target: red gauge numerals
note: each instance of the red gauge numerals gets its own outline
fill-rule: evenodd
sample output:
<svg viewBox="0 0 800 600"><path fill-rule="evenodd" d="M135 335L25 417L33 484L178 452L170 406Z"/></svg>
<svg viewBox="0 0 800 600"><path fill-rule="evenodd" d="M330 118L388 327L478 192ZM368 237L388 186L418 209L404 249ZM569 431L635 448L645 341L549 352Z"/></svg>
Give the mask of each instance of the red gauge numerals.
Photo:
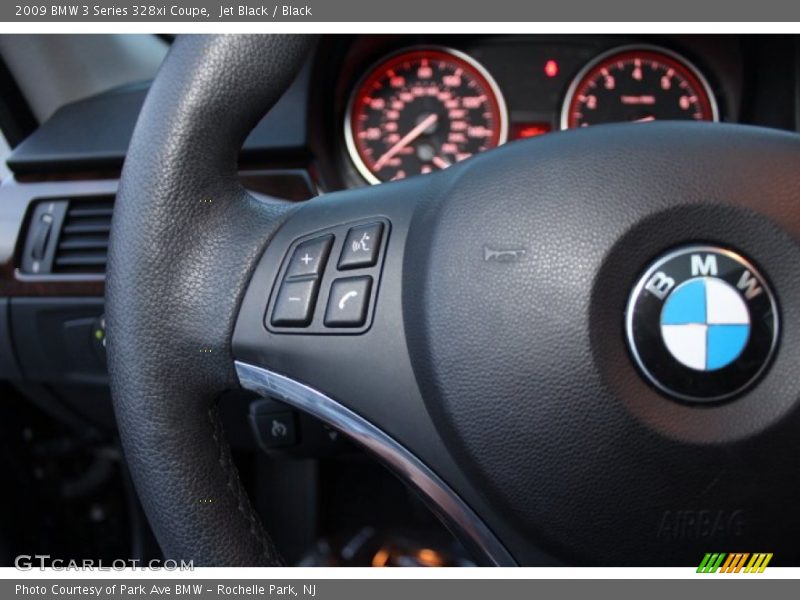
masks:
<svg viewBox="0 0 800 600"><path fill-rule="evenodd" d="M712 95L701 75L686 63L666 53L648 50L631 50L614 53L598 60L575 82L567 99L565 125L569 127L582 127L595 124L615 122L646 122L656 120L716 120L716 111Z"/></svg>
<svg viewBox="0 0 800 600"><path fill-rule="evenodd" d="M349 112L349 146L353 160L365 178L374 183L405 178L409 176L444 169L479 152L492 148L505 141L506 119L496 86L482 69L465 57L440 50L418 50L397 55L375 68L360 85L354 96Z"/></svg>

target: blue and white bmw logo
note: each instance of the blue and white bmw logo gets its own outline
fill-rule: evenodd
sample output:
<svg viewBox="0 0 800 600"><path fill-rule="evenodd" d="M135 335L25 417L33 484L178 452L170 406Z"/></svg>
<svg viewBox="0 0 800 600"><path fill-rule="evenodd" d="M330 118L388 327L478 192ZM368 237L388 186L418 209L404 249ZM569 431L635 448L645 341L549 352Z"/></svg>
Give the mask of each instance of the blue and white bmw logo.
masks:
<svg viewBox="0 0 800 600"><path fill-rule="evenodd" d="M729 250L707 246L691 246L672 252L655 262L642 276L630 297L626 317L626 332L632 355L645 376L660 390L679 399L695 401L715 401L729 398L743 391L763 373L777 345L778 333L778 311L774 297L764 277L743 257Z"/></svg>

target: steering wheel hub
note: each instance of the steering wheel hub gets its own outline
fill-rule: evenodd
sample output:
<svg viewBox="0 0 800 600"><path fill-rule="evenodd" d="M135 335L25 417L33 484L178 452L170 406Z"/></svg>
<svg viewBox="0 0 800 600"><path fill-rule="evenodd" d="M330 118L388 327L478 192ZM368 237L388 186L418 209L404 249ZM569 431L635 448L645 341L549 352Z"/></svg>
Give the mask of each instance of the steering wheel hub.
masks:
<svg viewBox="0 0 800 600"><path fill-rule="evenodd" d="M767 371L778 333L776 295L785 299L798 292L798 247L785 228L797 228L797 217L785 209L788 190L777 183L789 173L753 158L757 151L742 148L770 146L769 155L793 155L785 141L719 126L654 124L600 128L507 147L466 164L442 199L420 211L407 247L406 323L414 323L410 352L428 407L450 447L497 506L529 537L548 540L555 553L588 563L601 559L615 564L646 560L658 564L679 563L708 546L777 545L782 528L766 517L796 494L783 485L799 465L795 439L780 436L774 428L797 426L796 402L800 394L793 357L780 353ZM743 527L717 529L712 539L688 534L665 539L662 521L680 511L735 512ZM711 339L701 350L667 337L689 309L704 311L697 323ZM796 336L795 306L786 307L785 344ZM759 470L755 456L778 453L782 464ZM739 247L772 275L770 283L752 263L726 248ZM709 353L705 364L683 365L701 351ZM506 260L496 260L485 248L507 250ZM728 403L706 404L735 394L739 399ZM626 309L632 345L626 341ZM756 502L751 490L756 481L760 491Z"/></svg>

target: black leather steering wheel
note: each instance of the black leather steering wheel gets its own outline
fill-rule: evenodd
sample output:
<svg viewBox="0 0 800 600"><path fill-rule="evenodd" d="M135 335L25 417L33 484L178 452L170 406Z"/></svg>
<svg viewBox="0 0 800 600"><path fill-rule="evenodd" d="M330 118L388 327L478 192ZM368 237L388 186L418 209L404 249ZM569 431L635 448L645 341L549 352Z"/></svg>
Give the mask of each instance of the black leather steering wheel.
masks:
<svg viewBox="0 0 800 600"><path fill-rule="evenodd" d="M223 392L241 386L310 412L361 442L418 489L482 564L694 564L710 549L772 552L788 564L799 559L796 475L800 466L800 352L800 137L789 133L734 125L683 123L599 126L506 145L436 174L326 195L299 206L253 198L237 182L237 154L248 132L284 92L305 59L313 40L306 36L190 36L176 41L149 92L127 156L113 219L107 286L107 338L112 391L125 453L148 518L166 555L205 565L276 565L280 559L242 489L217 417L216 401ZM624 321L628 296L649 263L673 248L702 242L741 252L760 267L778 299L781 327L775 358L755 385L725 403L697 404L670 399L640 374L626 344Z"/></svg>

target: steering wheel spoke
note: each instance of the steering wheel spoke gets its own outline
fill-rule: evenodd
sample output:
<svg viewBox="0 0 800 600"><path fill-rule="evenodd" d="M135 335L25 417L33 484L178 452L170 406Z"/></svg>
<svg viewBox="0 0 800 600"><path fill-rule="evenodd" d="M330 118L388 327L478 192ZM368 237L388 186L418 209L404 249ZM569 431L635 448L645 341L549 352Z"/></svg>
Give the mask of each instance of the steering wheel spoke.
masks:
<svg viewBox="0 0 800 600"><path fill-rule="evenodd" d="M322 196L292 214L274 236L255 269L242 303L233 337L233 349L238 377L243 387L313 415L365 447L413 486L482 564L515 564L508 551L448 480L454 479L466 488L466 480L450 456L430 418L416 383L405 336L402 288L406 237L419 204L432 201L439 189L435 181L420 179Z"/></svg>

